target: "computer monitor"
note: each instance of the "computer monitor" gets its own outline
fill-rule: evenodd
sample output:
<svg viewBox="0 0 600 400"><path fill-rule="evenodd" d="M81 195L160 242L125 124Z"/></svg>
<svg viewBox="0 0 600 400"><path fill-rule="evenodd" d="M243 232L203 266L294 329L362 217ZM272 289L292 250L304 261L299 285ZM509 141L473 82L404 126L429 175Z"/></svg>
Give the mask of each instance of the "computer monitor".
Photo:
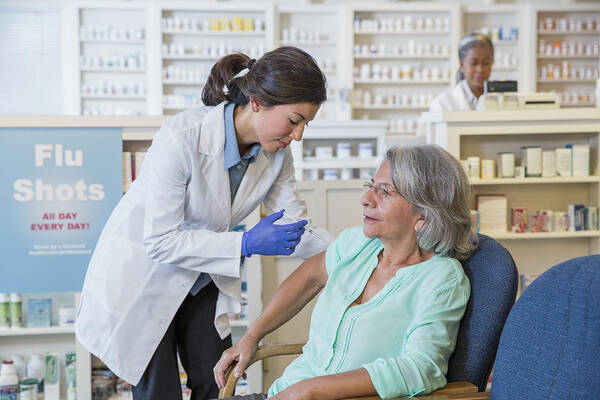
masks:
<svg viewBox="0 0 600 400"><path fill-rule="evenodd" d="M484 93L499 92L517 92L518 88L517 81L513 80L500 80L498 81L486 81L484 87Z"/></svg>

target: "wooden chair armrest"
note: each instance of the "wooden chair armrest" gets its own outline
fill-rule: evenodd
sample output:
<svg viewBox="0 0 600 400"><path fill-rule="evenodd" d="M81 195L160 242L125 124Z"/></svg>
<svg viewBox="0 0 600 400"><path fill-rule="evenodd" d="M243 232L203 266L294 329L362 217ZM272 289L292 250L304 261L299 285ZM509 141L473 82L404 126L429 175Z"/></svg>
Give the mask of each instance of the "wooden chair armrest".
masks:
<svg viewBox="0 0 600 400"><path fill-rule="evenodd" d="M431 400L488 400L491 394L487 392L478 392L470 393L454 394L438 395L434 394L435 392L431 394L426 396L418 396L414 399Z"/></svg>
<svg viewBox="0 0 600 400"><path fill-rule="evenodd" d="M487 397L481 397L482 394L477 392L478 387L469 382L450 382L444 387L424 396L415 396L414 399L440 400L461 399L487 399ZM380 400L380 396L369 396L365 397L346 399L347 400ZM470 396L476 396L474 397L468 397Z"/></svg>
<svg viewBox="0 0 600 400"><path fill-rule="evenodd" d="M268 344L260 346L256 353L248 365L249 366L256 362L266 358L275 356L301 354L302 353L302 349L305 343L283 343L281 344ZM235 387L238 380L233 374L233 370L237 364L237 362L230 366L226 373L226 384L219 392L219 399L233 396L235 392Z"/></svg>

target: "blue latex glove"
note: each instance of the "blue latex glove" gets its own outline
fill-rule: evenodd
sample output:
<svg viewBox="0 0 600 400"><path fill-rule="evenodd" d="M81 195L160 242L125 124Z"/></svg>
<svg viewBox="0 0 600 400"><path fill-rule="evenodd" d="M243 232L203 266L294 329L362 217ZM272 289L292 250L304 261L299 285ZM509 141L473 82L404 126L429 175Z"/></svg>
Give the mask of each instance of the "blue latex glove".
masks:
<svg viewBox="0 0 600 400"><path fill-rule="evenodd" d="M284 209L266 217L260 221L251 229L243 234L242 239L242 252L247 258L253 254L268 255L288 255L292 254L300 240L304 231L303 227L307 224L307 220L301 220L294 223L282 225L275 225L274 222L282 217Z"/></svg>

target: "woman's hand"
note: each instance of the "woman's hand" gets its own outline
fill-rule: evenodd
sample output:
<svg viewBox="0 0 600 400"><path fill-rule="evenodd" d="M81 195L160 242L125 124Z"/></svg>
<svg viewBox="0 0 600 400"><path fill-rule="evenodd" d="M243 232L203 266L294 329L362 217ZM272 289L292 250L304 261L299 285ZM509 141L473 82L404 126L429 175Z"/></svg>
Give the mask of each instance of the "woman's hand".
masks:
<svg viewBox="0 0 600 400"><path fill-rule="evenodd" d="M230 365L237 361L238 363L233 371L234 375L238 378L244 374L248 364L257 351L259 340L246 333L235 345L224 351L220 359L215 366L213 370L215 380L220 390L226 383L225 375Z"/></svg>
<svg viewBox="0 0 600 400"><path fill-rule="evenodd" d="M298 382L288 387L284 390L278 393L274 396L267 399L268 400L312 400L311 389L311 379Z"/></svg>

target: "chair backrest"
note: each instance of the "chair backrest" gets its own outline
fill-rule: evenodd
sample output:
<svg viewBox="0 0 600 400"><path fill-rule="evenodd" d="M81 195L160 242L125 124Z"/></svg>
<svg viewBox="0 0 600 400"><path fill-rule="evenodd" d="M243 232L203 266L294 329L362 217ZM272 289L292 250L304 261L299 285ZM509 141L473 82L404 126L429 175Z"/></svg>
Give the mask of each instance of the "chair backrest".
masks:
<svg viewBox="0 0 600 400"><path fill-rule="evenodd" d="M502 333L495 365L491 399L597 399L600 395L600 255L590 255L569 260L552 267L534 280L520 297L511 312Z"/></svg>
<svg viewBox="0 0 600 400"><path fill-rule="evenodd" d="M515 300L518 286L518 273L514 260L508 251L495 240L482 234L478 234L480 242L478 247L468 259L462 262L463 268L470 281L471 287L471 296L461 323L455 350L449 361L447 377L448 382L468 381L479 387L479 391L484 391L492 368L502 329Z"/></svg>

